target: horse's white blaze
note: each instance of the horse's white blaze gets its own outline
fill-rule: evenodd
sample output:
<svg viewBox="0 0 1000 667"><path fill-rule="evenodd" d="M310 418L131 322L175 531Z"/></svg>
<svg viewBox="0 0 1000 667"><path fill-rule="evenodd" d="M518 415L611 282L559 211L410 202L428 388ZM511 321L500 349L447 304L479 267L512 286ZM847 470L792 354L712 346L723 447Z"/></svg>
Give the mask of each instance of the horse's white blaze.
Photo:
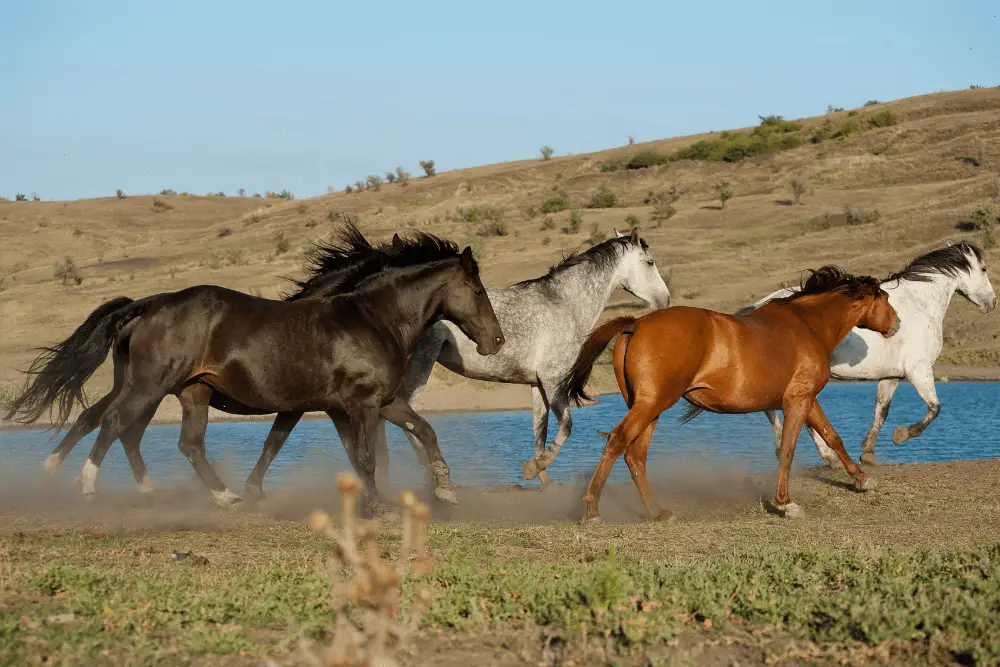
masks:
<svg viewBox="0 0 1000 667"><path fill-rule="evenodd" d="M928 406L928 414L910 429L918 429L910 437L915 437L936 417L939 407L934 383L933 366L943 347L943 322L953 296L957 292L975 305L984 313L992 311L998 302L985 265L967 244L955 247L962 250L969 267L955 270L928 269L923 274L924 280L903 279L886 281L881 284L900 320L900 330L889 339L871 330L854 328L830 356L831 378L852 380L877 380L908 379ZM871 456L883 420L891 398L891 390L887 396L879 396L875 419L863 443L863 450ZM839 459L820 434L807 427L821 457L831 466L839 465ZM793 295L799 288L784 288L765 297L741 313L755 309L774 299ZM768 410L767 415L778 434L780 423L776 412Z"/></svg>
<svg viewBox="0 0 1000 667"><path fill-rule="evenodd" d="M93 495L95 492L95 483L100 469L88 458L84 464L79 478L82 488L83 495Z"/></svg>
<svg viewBox="0 0 1000 667"><path fill-rule="evenodd" d="M60 468L61 462L59 455L55 454L51 454L43 461L43 468L46 473L51 476L55 476Z"/></svg>

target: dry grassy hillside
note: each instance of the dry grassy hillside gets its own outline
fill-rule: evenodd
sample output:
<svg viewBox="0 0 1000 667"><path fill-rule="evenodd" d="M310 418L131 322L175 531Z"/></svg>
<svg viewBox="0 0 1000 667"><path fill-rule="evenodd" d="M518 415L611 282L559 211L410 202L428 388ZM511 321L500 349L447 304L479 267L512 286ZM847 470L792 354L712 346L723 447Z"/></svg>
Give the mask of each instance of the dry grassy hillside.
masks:
<svg viewBox="0 0 1000 667"><path fill-rule="evenodd" d="M363 231L380 239L399 229L421 228L475 247L488 285L501 285L537 275L563 255L638 219L677 302L729 311L798 278L801 270L833 261L855 272L886 273L922 252L963 237L979 243L980 231L963 231L975 206L1000 196L1000 89L934 94L801 120L794 135L806 141L799 147L731 162L685 159L643 169L606 170L651 150L664 155L722 135L712 134L643 143L597 153L500 164L411 179L408 184L293 201L229 197L144 196L65 202L0 202L0 385L10 391L32 355L29 348L63 339L101 302L120 295L135 297L210 282L275 298L288 285L279 276L301 276L302 254L312 240L327 234L346 215L357 215ZM946 325L946 348L939 371L954 377L1000 377L1000 315L984 315L960 298L954 300ZM528 405L528 389L514 387L469 389L465 382L439 371L423 402L433 409ZM56 265L71 257L83 283L65 285L55 277ZM571 210L543 214L544 203L555 198L578 208L579 225L572 230ZM669 207L663 195L671 185L680 193L671 218L655 221ZM799 205L792 203L789 184L796 177L809 183ZM715 185L727 179L733 196L721 211ZM109 386L109 368L103 368L92 384L94 393ZM612 307L629 308L634 299L619 293ZM605 208L587 208L603 187Z"/></svg>

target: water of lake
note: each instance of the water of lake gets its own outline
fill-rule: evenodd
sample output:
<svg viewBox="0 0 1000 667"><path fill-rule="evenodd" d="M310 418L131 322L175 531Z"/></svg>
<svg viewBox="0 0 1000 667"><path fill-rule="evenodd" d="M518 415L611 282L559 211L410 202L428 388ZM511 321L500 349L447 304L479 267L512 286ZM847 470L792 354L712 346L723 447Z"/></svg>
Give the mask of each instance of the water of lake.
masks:
<svg viewBox="0 0 1000 667"><path fill-rule="evenodd" d="M875 453L883 464L1000 457L998 405L1000 401L1000 383L951 382L938 385L942 413L924 435L896 448L890 440L892 427L916 422L926 410L910 384L902 383L898 391ZM436 414L429 417L457 485L493 485L521 483L521 462L533 453L530 411ZM670 409L660 420L650 451L650 474L678 463L712 466L737 466L753 471L770 471L776 468L771 427L763 414L717 415L705 413L684 427L675 423L686 403ZM264 485L271 488L293 485L302 473L331 472L349 465L333 426L326 419L300 421L271 468ZM549 470L554 480L591 475L605 443L594 429L609 430L618 423L626 411L620 395L600 397L600 405L573 410L573 435ZM225 480L238 491L260 453L271 422L219 423L209 425L207 436L209 457L222 460ZM861 440L872 419L875 383L838 383L829 385L820 396L822 407L855 458L859 457ZM179 425L150 426L141 446L155 482L162 484L192 481L193 470L177 449ZM6 473L21 470L35 474L55 444L50 434L28 430L0 430L0 453ZM423 478L410 447L401 430L388 426L392 485L413 484ZM116 443L104 462L98 487L133 483L122 448ZM96 436L96 430L68 457L62 473L68 479L77 474ZM814 446L803 430L795 456L796 466L821 464ZM629 481L627 466L619 459L612 474L612 481ZM555 432L555 418L550 416L550 442Z"/></svg>

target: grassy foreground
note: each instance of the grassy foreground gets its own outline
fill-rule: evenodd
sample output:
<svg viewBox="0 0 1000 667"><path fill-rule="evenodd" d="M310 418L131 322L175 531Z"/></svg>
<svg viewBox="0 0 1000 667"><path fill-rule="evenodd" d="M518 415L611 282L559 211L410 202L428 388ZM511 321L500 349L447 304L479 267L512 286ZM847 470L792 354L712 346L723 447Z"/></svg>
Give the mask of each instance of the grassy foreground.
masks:
<svg viewBox="0 0 1000 667"><path fill-rule="evenodd" d="M438 564L429 575L403 583L404 599L420 587L430 587L435 598L406 664L689 664L935 663L996 664L1000 659L1000 514L995 495L1000 461L881 467L882 490L862 497L838 486L836 472L803 471L792 486L811 514L794 523L771 516L760 502L742 500L693 504L672 524L628 523L582 526L566 520L540 524L437 521L429 527L429 546ZM301 664L300 638L326 642L333 622L328 565L332 545L301 522L274 519L260 513L197 519L176 517L147 531L132 527L157 510L117 507L114 512L66 518L17 508L0 511L0 664L250 664ZM399 525L388 525L377 543L386 556L399 549ZM173 560L174 551L191 551L207 559Z"/></svg>

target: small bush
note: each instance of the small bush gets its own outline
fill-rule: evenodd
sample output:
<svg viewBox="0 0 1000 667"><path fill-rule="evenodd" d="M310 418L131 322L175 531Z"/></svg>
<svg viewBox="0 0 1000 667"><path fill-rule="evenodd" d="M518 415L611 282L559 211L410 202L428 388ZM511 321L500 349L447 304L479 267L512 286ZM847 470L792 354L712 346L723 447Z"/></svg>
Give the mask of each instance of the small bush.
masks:
<svg viewBox="0 0 1000 667"><path fill-rule="evenodd" d="M35 193L32 193L31 197L32 201L41 201L41 200L40 196Z"/></svg>
<svg viewBox="0 0 1000 667"><path fill-rule="evenodd" d="M218 238L224 238L229 236L233 233L231 227L225 227L220 229L217 234Z"/></svg>
<svg viewBox="0 0 1000 667"><path fill-rule="evenodd" d="M869 119L870 126L874 128L883 128L895 125L899 122L897 117L891 110L885 110L873 115Z"/></svg>
<svg viewBox="0 0 1000 667"><path fill-rule="evenodd" d="M116 191L116 195L117 199L121 200L125 198L125 194L124 193L121 189L117 189Z"/></svg>
<svg viewBox="0 0 1000 667"><path fill-rule="evenodd" d="M174 207L170 204L154 197L152 203L151 208L153 213L165 212L173 209Z"/></svg>
<svg viewBox="0 0 1000 667"><path fill-rule="evenodd" d="M15 197L15 201L22 202L27 201L27 197L25 194L21 193L16 193Z"/></svg>
<svg viewBox="0 0 1000 667"><path fill-rule="evenodd" d="M626 164L625 167L630 170L641 169L667 164L670 160L669 156L661 154L655 151L647 150L639 153L631 157Z"/></svg>
<svg viewBox="0 0 1000 667"><path fill-rule="evenodd" d="M574 208L571 212L570 217L570 232L576 233L579 229L582 223L582 217L578 209Z"/></svg>
<svg viewBox="0 0 1000 667"><path fill-rule="evenodd" d="M877 105L883 103L877 100L869 100L865 102L864 107L869 107Z"/></svg>
<svg viewBox="0 0 1000 667"><path fill-rule="evenodd" d="M396 175L394 171L387 171L385 174L385 182L391 184L396 181Z"/></svg>
<svg viewBox="0 0 1000 667"><path fill-rule="evenodd" d="M240 187L237 192L239 197L245 197L246 193L246 192L245 188Z"/></svg>
<svg viewBox="0 0 1000 667"><path fill-rule="evenodd" d="M410 179L410 174L400 166L397 166L395 170L395 176L398 183L402 185L406 185Z"/></svg>
<svg viewBox="0 0 1000 667"><path fill-rule="evenodd" d="M840 139L848 137L855 133L860 129L858 123L852 119L847 119L832 137L836 139Z"/></svg>
<svg viewBox="0 0 1000 667"><path fill-rule="evenodd" d="M716 184L715 188L719 199L721 203L721 208L724 209L728 201L732 198L733 194L731 186L728 180L723 180Z"/></svg>
<svg viewBox="0 0 1000 667"><path fill-rule="evenodd" d="M612 162L602 163L599 168L600 172L604 173L611 172L615 172L620 170L624 168L623 162L619 161Z"/></svg>
<svg viewBox="0 0 1000 667"><path fill-rule="evenodd" d="M224 197L226 196L224 192L223 191L219 191L215 193L215 196L220 197Z"/></svg>
<svg viewBox="0 0 1000 667"><path fill-rule="evenodd" d="M614 208L618 203L616 194L605 185L603 183L599 188L597 193L592 196L587 208L597 209Z"/></svg>
<svg viewBox="0 0 1000 667"><path fill-rule="evenodd" d="M551 230L555 228L555 222L551 215L546 215L542 222L541 229L543 231Z"/></svg>
<svg viewBox="0 0 1000 667"><path fill-rule="evenodd" d="M560 196L551 198L543 202L540 208L541 213L546 214L556 213L569 209L570 205L565 196Z"/></svg>
<svg viewBox="0 0 1000 667"><path fill-rule="evenodd" d="M630 135L628 135L628 145L630 145L630 146L635 144L635 140L634 136Z"/></svg>
<svg viewBox="0 0 1000 667"><path fill-rule="evenodd" d="M275 251L275 255L279 255L287 252L290 248L290 243L285 236L283 231L278 231L274 237Z"/></svg>
<svg viewBox="0 0 1000 667"><path fill-rule="evenodd" d="M419 162L419 166L424 170L425 176L430 177L434 176L436 173L435 166L435 162L432 160L423 160Z"/></svg>
<svg viewBox="0 0 1000 667"><path fill-rule="evenodd" d="M542 160L549 160L552 156L554 151L552 147L548 145L543 145L540 149L540 153Z"/></svg>
<svg viewBox="0 0 1000 667"><path fill-rule="evenodd" d="M801 129L800 125L793 121L786 121L781 115L771 115L767 116L759 116L760 123L759 127L762 131L788 133L797 131Z"/></svg>
<svg viewBox="0 0 1000 667"><path fill-rule="evenodd" d="M838 107L833 106L835 105L828 105L826 113L829 114L833 113L842 112L844 111L844 108Z"/></svg>
<svg viewBox="0 0 1000 667"><path fill-rule="evenodd" d="M355 190L360 191L362 191L366 189L366 183L358 179L355 183Z"/></svg>
<svg viewBox="0 0 1000 667"><path fill-rule="evenodd" d="M634 214L628 214L625 218L625 222L628 227L632 228L640 226L640 221L638 217Z"/></svg>
<svg viewBox="0 0 1000 667"><path fill-rule="evenodd" d="M793 197L794 204L800 204L800 200L808 192L808 183L804 178L797 176L793 176L788 182L788 188Z"/></svg>
<svg viewBox="0 0 1000 667"><path fill-rule="evenodd" d="M655 206L651 215L651 219L657 223L655 227L660 227L663 223L671 218L676 214L677 210L672 204L660 203Z"/></svg>
<svg viewBox="0 0 1000 667"><path fill-rule="evenodd" d="M269 191L265 191L265 197L269 199L292 200L294 199L294 195L287 189L277 193Z"/></svg>
<svg viewBox="0 0 1000 667"><path fill-rule="evenodd" d="M460 207L457 210L458 217L466 222L474 223L488 220L496 222L502 221L505 215L504 207L497 205L474 205L468 208Z"/></svg>
<svg viewBox="0 0 1000 667"><path fill-rule="evenodd" d="M383 183L383 177L376 175L370 175L366 177L366 182L367 188L371 190L378 191Z"/></svg>
<svg viewBox="0 0 1000 667"><path fill-rule="evenodd" d="M982 235L981 245L985 249L993 249L998 245L995 236L996 226L999 220L997 210L992 205L986 204L981 204L974 209L969 218L975 228L981 231Z"/></svg>
<svg viewBox="0 0 1000 667"><path fill-rule="evenodd" d="M349 184L345 187L345 193L349 194L353 192L353 186Z"/></svg>
<svg viewBox="0 0 1000 667"><path fill-rule="evenodd" d="M607 238L607 234L599 228L598 222L594 222L591 227L590 234L588 241L593 245L600 243Z"/></svg>
<svg viewBox="0 0 1000 667"><path fill-rule="evenodd" d="M259 193L254 193L252 196L252 198L262 198L261 194Z"/></svg>
<svg viewBox="0 0 1000 667"><path fill-rule="evenodd" d="M164 189L159 192L159 195L164 196L172 196L177 195L177 192L172 189L167 188L169 189Z"/></svg>
<svg viewBox="0 0 1000 667"><path fill-rule="evenodd" d="M856 205L845 205L844 210L847 225L854 226L876 223L881 218L881 214L879 210L875 209L868 213L862 204Z"/></svg>
<svg viewBox="0 0 1000 667"><path fill-rule="evenodd" d="M79 285L83 282L83 278L80 274L72 258L67 256L62 263L56 265L54 274L55 278L59 280L63 286Z"/></svg>
<svg viewBox="0 0 1000 667"><path fill-rule="evenodd" d="M477 235L485 237L494 236L502 237L508 235L508 229L506 223L501 220L496 220L485 223L477 232Z"/></svg>
<svg viewBox="0 0 1000 667"><path fill-rule="evenodd" d="M973 148L974 154L973 158L975 162L975 167L982 167L986 165L987 155L987 144L982 138L978 136L973 139Z"/></svg>
<svg viewBox="0 0 1000 667"><path fill-rule="evenodd" d="M1000 176L999 176L992 179L987 186L987 195L994 204L1000 205Z"/></svg>
<svg viewBox="0 0 1000 667"><path fill-rule="evenodd" d="M816 129L810 139L811 143L817 144L830 138L834 135L835 129L835 125L831 120L827 119Z"/></svg>

